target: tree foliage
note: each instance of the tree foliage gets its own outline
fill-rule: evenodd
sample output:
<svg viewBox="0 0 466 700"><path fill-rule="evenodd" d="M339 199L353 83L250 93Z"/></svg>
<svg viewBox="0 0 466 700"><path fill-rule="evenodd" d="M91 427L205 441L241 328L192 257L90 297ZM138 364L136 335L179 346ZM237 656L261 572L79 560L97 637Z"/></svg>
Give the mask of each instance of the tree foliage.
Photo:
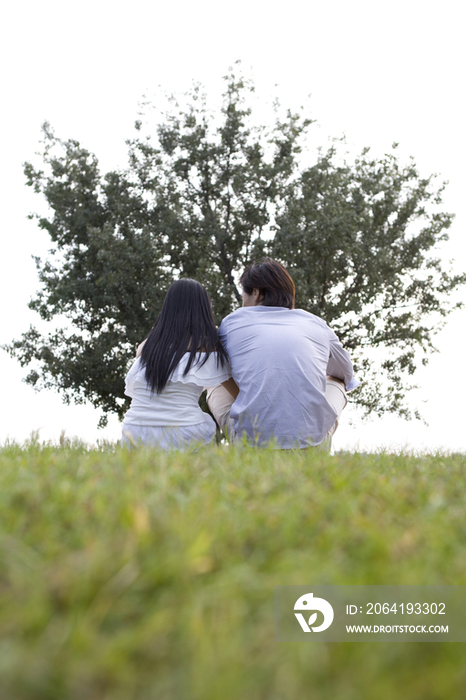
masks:
<svg viewBox="0 0 466 700"><path fill-rule="evenodd" d="M296 283L296 305L322 317L332 326L350 352L365 383L354 397L367 411L408 413L404 402L407 378L415 372L418 348L425 353L433 349L432 340L441 319L454 309L447 296L466 279L444 270L438 257L430 257L439 242L445 240L453 215L438 212L443 186L436 186L434 177L421 178L413 162L402 167L395 150L382 158L371 158L368 148L353 162L346 161L335 145L318 155L315 164L306 164L301 149L313 121L290 111L268 128L253 126L247 100L253 86L229 73L220 113L211 113L198 86L193 89L187 107L174 106L158 123L155 134L145 135L141 120L136 123L136 135L129 143L128 167L101 175L96 157L74 140L58 140L48 124L44 125L43 169L25 163L26 183L45 198L50 215L38 218L38 226L49 233L53 246L48 260L36 259L41 287L30 305L46 322L57 318L62 326L43 337L33 326L6 349L24 365L34 366L25 380L36 387L57 387L67 402L88 400L103 411L101 425L109 412L124 415L123 379L135 347L152 327L169 284L179 276L191 276L206 284L218 322L240 304L237 277L245 265L267 253L287 265ZM377 348L385 349L381 360L377 357Z"/></svg>

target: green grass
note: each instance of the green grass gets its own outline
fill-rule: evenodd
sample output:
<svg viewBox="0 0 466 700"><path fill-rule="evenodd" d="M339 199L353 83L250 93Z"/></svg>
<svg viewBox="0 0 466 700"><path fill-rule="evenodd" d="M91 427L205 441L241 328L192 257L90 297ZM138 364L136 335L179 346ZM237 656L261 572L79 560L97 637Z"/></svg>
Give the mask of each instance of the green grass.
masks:
<svg viewBox="0 0 466 700"><path fill-rule="evenodd" d="M463 697L466 684L466 648L460 643L385 643L281 644L274 642L273 590L275 585L311 584L466 584L466 456L432 456L340 454L332 457L318 451L289 453L241 448L210 448L193 455L107 448L89 450L82 446L42 446L33 443L24 447L9 445L0 450L0 695L7 700L321 700L456 700Z"/></svg>

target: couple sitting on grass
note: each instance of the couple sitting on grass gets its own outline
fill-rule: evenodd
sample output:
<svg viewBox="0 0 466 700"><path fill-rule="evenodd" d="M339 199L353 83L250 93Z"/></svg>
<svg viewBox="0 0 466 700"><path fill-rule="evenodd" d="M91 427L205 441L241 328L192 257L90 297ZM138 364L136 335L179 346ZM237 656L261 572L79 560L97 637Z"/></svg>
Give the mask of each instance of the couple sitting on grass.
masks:
<svg viewBox="0 0 466 700"><path fill-rule="evenodd" d="M267 257L261 264L252 264L241 276L243 306L225 318L216 331L210 300L204 287L193 279L180 279L171 285L156 323L145 341L139 346L136 359L126 378L125 394L133 400L124 420L122 444L141 444L166 449L185 449L194 444L209 444L214 440L215 424L211 416L200 409L198 401L203 390L207 388L207 404L218 425L231 443L246 436L250 445L265 446L271 442L278 449L306 448L319 445L329 450L342 411L347 403L346 392L358 386L348 352L344 350L336 335L323 320L308 312L294 308L295 287L292 278L280 263Z"/></svg>

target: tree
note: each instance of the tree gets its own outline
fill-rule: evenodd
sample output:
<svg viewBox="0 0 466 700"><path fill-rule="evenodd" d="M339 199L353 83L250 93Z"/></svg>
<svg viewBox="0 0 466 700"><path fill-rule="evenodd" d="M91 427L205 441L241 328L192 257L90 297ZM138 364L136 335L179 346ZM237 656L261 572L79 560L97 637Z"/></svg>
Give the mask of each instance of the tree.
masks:
<svg viewBox="0 0 466 700"><path fill-rule="evenodd" d="M253 86L229 72L220 115L211 114L198 85L193 89L187 108L174 107L159 123L154 136L144 136L142 121L136 122L136 137L129 142L128 168L101 175L96 158L74 140L60 141L46 123L44 129L43 171L26 162L27 183L46 199L51 216L38 218L39 227L49 232L53 245L48 261L36 260L42 287L30 305L45 320L62 319L62 328L43 337L33 326L6 349L24 365L35 365L25 380L37 388L56 387L67 402L88 400L103 411L102 426L109 411L124 415L123 379L136 346L152 327L169 284L180 275L202 280L210 293L217 322L241 302L236 282L243 266L267 253L287 265L297 284L297 306L317 314L331 324L369 380L354 397L367 411L408 413L404 402L406 378L415 373L417 348L427 354L440 323L432 323L432 312L444 318L455 306L447 301L450 292L466 281L466 275L451 275L430 252L446 237L453 215L438 212L443 186L435 187L434 177L420 178L414 163L402 168L394 151L381 159L371 159L367 148L353 164L344 161L333 146L310 167L303 167L302 145L313 121L290 111L270 128L251 126L251 108L245 102ZM378 346L390 350L381 363L372 356Z"/></svg>
<svg viewBox="0 0 466 700"><path fill-rule="evenodd" d="M418 349L424 352L423 365L427 362L426 353L435 350L432 339L441 326L439 322L457 307L448 301L449 294L466 280L466 275L452 276L444 270L439 257L429 257L429 252L440 242L448 239L446 232L452 221L452 215L436 211L444 186L433 188L433 177L421 178L413 161L403 168L398 163L395 143L392 152L379 160L371 158L367 147L353 165L335 163L337 154L334 148L319 157L317 163L303 172L290 187L277 220L276 234L270 246L271 255L286 262L297 286L296 305L322 317L330 324L352 356L365 379L365 386L357 398L368 414L391 412L410 417L404 401L407 388L406 380L415 373Z"/></svg>

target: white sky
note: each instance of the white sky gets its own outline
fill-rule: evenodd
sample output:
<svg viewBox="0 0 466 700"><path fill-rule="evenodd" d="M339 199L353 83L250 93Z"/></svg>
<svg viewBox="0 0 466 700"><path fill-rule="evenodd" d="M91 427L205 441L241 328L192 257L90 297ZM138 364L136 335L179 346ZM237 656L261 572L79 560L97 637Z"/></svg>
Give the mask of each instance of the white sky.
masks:
<svg viewBox="0 0 466 700"><path fill-rule="evenodd" d="M103 170L125 165L125 139L130 137L142 94L156 94L157 86L174 93L188 89L193 79L204 84L209 95L219 95L227 68L240 58L245 72L252 75L264 103L278 94L284 106L297 107L310 95L311 116L319 121L312 138L325 146L327 136L345 136L358 151L367 144L380 156L397 140L403 157L413 155L423 175L435 172L450 182L446 192L444 209L457 215L442 257L455 260L456 270L464 270L466 206L464 194L465 130L463 9L458 0L439 3L411 0L378 3L368 1L240 2L223 4L209 0L172 3L137 0L130 3L100 1L66 2L17 2L4 10L0 45L3 137L1 178L2 210L1 343L10 342L38 320L26 305L39 286L31 255L44 255L49 246L46 236L25 216L40 207L40 199L26 188L21 164L38 150L41 124L47 119L61 138L75 138L97 155ZM416 450L466 450L461 359L466 345L466 310L455 313L436 340L440 351L414 378L420 388L411 394L411 405L419 407L430 426L391 417L362 424L355 411L347 409L335 438L335 449L369 449L407 447ZM20 381L27 372L0 350L4 410L0 428L0 444L8 437L21 441L38 429L42 439L58 439L61 431L88 441L119 438L119 423L113 418L105 431L96 430L98 414L91 406L64 406L55 392L37 393Z"/></svg>

